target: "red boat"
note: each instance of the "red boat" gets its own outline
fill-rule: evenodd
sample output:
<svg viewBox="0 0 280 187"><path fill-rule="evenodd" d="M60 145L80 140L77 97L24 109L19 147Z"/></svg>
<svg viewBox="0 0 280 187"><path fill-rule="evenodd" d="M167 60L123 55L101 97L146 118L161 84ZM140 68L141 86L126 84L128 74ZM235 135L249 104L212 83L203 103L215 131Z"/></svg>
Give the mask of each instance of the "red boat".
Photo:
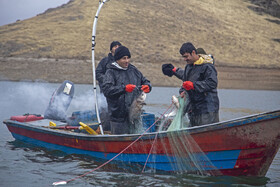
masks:
<svg viewBox="0 0 280 187"><path fill-rule="evenodd" d="M67 123L59 121L38 118L33 121L21 121L14 118L4 121L10 131L15 139L27 142L50 149L60 150L70 154L86 154L105 161L112 160L123 168L128 166L134 170L140 171L145 167L156 171L165 172L206 173L212 175L253 176L265 176L279 148L280 134L280 110L248 116L232 120L174 131L152 132L141 134L112 135L108 134L102 135L92 135L81 132L77 130L71 130L63 128ZM58 128L53 130L49 125L50 120L56 123Z"/></svg>

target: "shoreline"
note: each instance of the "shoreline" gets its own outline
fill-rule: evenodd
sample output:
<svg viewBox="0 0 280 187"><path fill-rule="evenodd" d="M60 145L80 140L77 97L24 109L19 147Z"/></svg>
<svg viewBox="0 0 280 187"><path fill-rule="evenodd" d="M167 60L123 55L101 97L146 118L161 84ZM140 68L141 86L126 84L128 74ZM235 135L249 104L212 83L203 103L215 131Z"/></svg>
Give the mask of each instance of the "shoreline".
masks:
<svg viewBox="0 0 280 187"><path fill-rule="evenodd" d="M78 84L92 84L92 65L91 60L61 59L37 58L7 57L0 57L0 81L40 81L45 82L60 83L67 79ZM258 90L280 90L280 68L263 68L216 66L218 73L218 89L235 89ZM161 65L169 62L153 63L142 63L132 62L151 82L153 86L168 87L181 87L182 81L174 77L168 77L163 75L161 69ZM174 63L174 66L183 68L186 65L183 63Z"/></svg>

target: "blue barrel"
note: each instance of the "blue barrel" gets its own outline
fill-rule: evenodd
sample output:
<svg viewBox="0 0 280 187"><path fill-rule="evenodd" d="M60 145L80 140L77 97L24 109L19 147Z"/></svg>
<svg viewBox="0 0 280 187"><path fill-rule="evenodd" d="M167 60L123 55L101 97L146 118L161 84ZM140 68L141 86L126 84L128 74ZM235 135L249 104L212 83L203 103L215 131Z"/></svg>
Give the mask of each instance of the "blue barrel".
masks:
<svg viewBox="0 0 280 187"><path fill-rule="evenodd" d="M148 132L155 132L156 126L154 123L155 123L155 115L150 113L144 113L140 116L142 116L143 128L146 130L147 129L152 125L153 125L149 130Z"/></svg>

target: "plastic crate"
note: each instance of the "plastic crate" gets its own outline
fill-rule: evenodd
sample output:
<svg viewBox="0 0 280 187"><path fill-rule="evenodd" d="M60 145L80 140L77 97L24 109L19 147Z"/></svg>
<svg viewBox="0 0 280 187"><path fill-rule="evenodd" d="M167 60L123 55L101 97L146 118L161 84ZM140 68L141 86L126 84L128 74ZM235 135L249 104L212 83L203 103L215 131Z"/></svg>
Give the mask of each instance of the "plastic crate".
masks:
<svg viewBox="0 0 280 187"><path fill-rule="evenodd" d="M149 130L148 132L155 132L156 127L157 126L152 124L156 123L155 122L155 115L150 113L144 113L140 116L142 116L143 128L146 130L147 129L152 125L153 125L150 129Z"/></svg>

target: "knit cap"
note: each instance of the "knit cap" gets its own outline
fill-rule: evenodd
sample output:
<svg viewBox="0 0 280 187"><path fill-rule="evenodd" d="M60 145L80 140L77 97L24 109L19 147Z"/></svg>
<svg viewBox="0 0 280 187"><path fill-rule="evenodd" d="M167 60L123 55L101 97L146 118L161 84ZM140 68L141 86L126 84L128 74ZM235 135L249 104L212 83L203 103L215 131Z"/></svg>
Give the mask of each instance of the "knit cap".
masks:
<svg viewBox="0 0 280 187"><path fill-rule="evenodd" d="M113 47L117 45L121 46L122 44L118 41L113 41L110 45L110 51L111 51Z"/></svg>
<svg viewBox="0 0 280 187"><path fill-rule="evenodd" d="M120 59L125 56L129 56L127 57L131 58L131 56L130 52L128 48L124 46L121 46L116 49L114 57L115 61L119 60Z"/></svg>

